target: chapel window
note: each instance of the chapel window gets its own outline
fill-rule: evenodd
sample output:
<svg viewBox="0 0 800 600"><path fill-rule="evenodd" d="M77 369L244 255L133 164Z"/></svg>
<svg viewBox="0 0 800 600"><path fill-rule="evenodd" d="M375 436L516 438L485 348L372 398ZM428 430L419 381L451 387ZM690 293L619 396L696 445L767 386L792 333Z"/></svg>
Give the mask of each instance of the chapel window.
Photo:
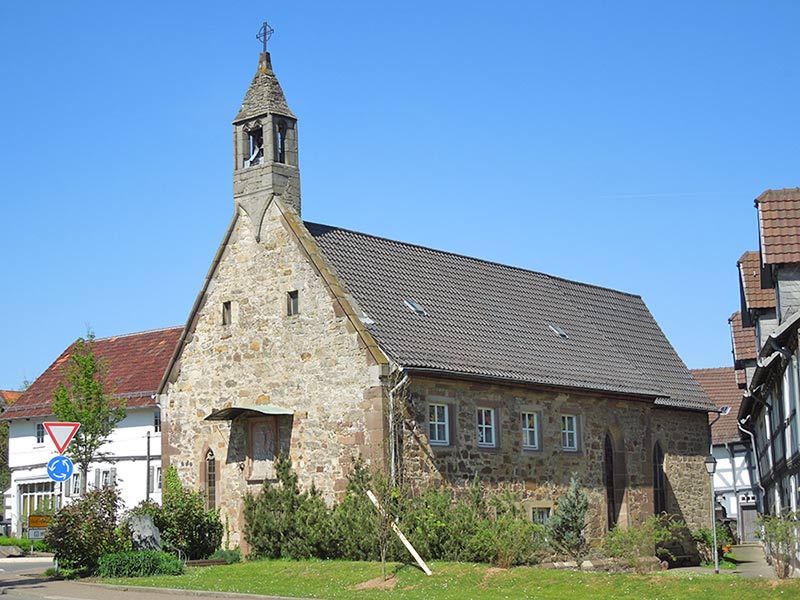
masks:
<svg viewBox="0 0 800 600"><path fill-rule="evenodd" d="M276 162L282 163L286 163L286 145L287 125L285 121L280 121L277 126L276 145Z"/></svg>
<svg viewBox="0 0 800 600"><path fill-rule="evenodd" d="M209 449L205 456L205 481L206 503L208 508L212 509L216 507L216 488L217 478L215 456L212 450Z"/></svg>
<svg viewBox="0 0 800 600"><path fill-rule="evenodd" d="M248 154L249 158L246 159L244 166L247 167L260 164L263 162L264 155L263 142L263 131L261 127L256 127L247 132L248 138Z"/></svg>

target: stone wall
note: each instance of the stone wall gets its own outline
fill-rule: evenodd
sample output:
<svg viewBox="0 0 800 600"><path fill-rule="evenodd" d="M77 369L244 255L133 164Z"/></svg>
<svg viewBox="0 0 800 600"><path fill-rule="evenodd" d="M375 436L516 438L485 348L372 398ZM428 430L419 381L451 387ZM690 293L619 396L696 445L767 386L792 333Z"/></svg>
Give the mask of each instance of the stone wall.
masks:
<svg viewBox="0 0 800 600"><path fill-rule="evenodd" d="M204 421L211 411L228 407L269 406L292 410L294 415L277 415L278 447L289 452L303 488L314 484L330 502L344 491L352 456L359 453L380 464L384 455L384 388L380 379L381 371L273 203L267 212L261 231L261 243L256 242L246 213L241 212L200 305L192 330L167 387L163 410L167 442L163 450L165 465L174 464L184 484L197 488L204 488L205 455L211 448L217 463L216 503L231 529L231 543L240 545L243 523L241 512L243 494L258 491L263 481L249 479L248 432L251 421L242 417L232 421ZM287 317L287 292L299 291L299 314ZM223 304L230 301L231 324L223 324Z"/></svg>
<svg viewBox="0 0 800 600"><path fill-rule="evenodd" d="M404 454L402 469L406 481L413 485L442 484L462 488L477 475L488 487L510 488L520 492L527 507L553 507L568 485L572 472L578 475L590 499L590 537L597 539L605 533L608 520L604 471L606 434L611 435L615 478L616 521L623 526L640 523L654 513L653 488L653 447L658 440L665 455L665 471L668 482L667 511L681 515L693 528L706 522L704 509L710 501L709 480L702 462L708 452L707 415L654 407L650 401L640 401L574 392L540 391L528 388L445 380L414 378L409 391L409 413L403 438ZM428 443L427 406L432 401L450 405L453 422L449 446L439 446ZM476 409L480 407L495 407L499 432L497 448L479 448L476 441ZM540 443L538 450L524 450L522 442L521 413L524 409L540 414ZM576 452L563 451L561 443L561 413L573 414L578 417L579 444Z"/></svg>

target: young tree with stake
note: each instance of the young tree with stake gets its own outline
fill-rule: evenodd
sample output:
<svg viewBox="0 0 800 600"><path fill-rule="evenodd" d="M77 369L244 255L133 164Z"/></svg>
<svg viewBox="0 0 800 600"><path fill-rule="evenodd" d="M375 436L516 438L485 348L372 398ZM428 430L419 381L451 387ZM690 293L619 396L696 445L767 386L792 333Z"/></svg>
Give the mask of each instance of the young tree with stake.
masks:
<svg viewBox="0 0 800 600"><path fill-rule="evenodd" d="M65 454L76 464L81 475L81 492L86 493L89 464L106 456L100 449L107 441L116 425L126 416L125 400L113 398L113 390L109 388L107 380L108 366L105 360L96 356L94 352L94 334L89 332L86 339L80 338L73 344L72 351L63 371L64 377L54 392L53 413L59 421L70 422L79 422L81 425Z"/></svg>

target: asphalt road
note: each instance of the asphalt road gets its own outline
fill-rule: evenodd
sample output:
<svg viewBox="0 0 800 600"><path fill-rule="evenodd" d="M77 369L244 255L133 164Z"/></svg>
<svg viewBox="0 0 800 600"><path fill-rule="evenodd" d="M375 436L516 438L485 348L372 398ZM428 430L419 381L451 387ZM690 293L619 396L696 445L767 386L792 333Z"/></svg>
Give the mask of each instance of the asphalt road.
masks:
<svg viewBox="0 0 800 600"><path fill-rule="evenodd" d="M130 588L45 579L40 575L47 569L53 566L52 559L48 558L35 557L0 559L0 596L11 599L42 600L150 600L154 599L173 600L198 600L198 598L223 598L227 600L281 600L274 597L234 594L183 591L177 590L156 590L144 588Z"/></svg>

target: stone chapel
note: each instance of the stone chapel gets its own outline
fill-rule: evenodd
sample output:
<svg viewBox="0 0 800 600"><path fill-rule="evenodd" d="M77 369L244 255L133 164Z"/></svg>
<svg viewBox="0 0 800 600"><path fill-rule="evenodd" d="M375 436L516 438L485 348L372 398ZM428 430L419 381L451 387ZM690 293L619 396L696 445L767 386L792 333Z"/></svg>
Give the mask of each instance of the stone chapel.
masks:
<svg viewBox="0 0 800 600"><path fill-rule="evenodd" d="M660 511L675 512L695 528L708 520L709 480L702 462L709 452L708 411L716 409L684 365L639 296L535 272L302 220L297 118L291 110L265 50L233 125L233 215L189 316L159 390L164 426L163 463L175 465L183 483L200 488L229 524L232 544L243 544L243 495L275 477L274 462L280 452L289 454L302 486L315 485L330 503L343 495L354 457L361 455L370 465L412 485L463 486L477 475L486 486L504 486L520 491L531 518L544 523L573 473L578 473L591 501L590 537L600 537L610 526L635 524Z"/></svg>

